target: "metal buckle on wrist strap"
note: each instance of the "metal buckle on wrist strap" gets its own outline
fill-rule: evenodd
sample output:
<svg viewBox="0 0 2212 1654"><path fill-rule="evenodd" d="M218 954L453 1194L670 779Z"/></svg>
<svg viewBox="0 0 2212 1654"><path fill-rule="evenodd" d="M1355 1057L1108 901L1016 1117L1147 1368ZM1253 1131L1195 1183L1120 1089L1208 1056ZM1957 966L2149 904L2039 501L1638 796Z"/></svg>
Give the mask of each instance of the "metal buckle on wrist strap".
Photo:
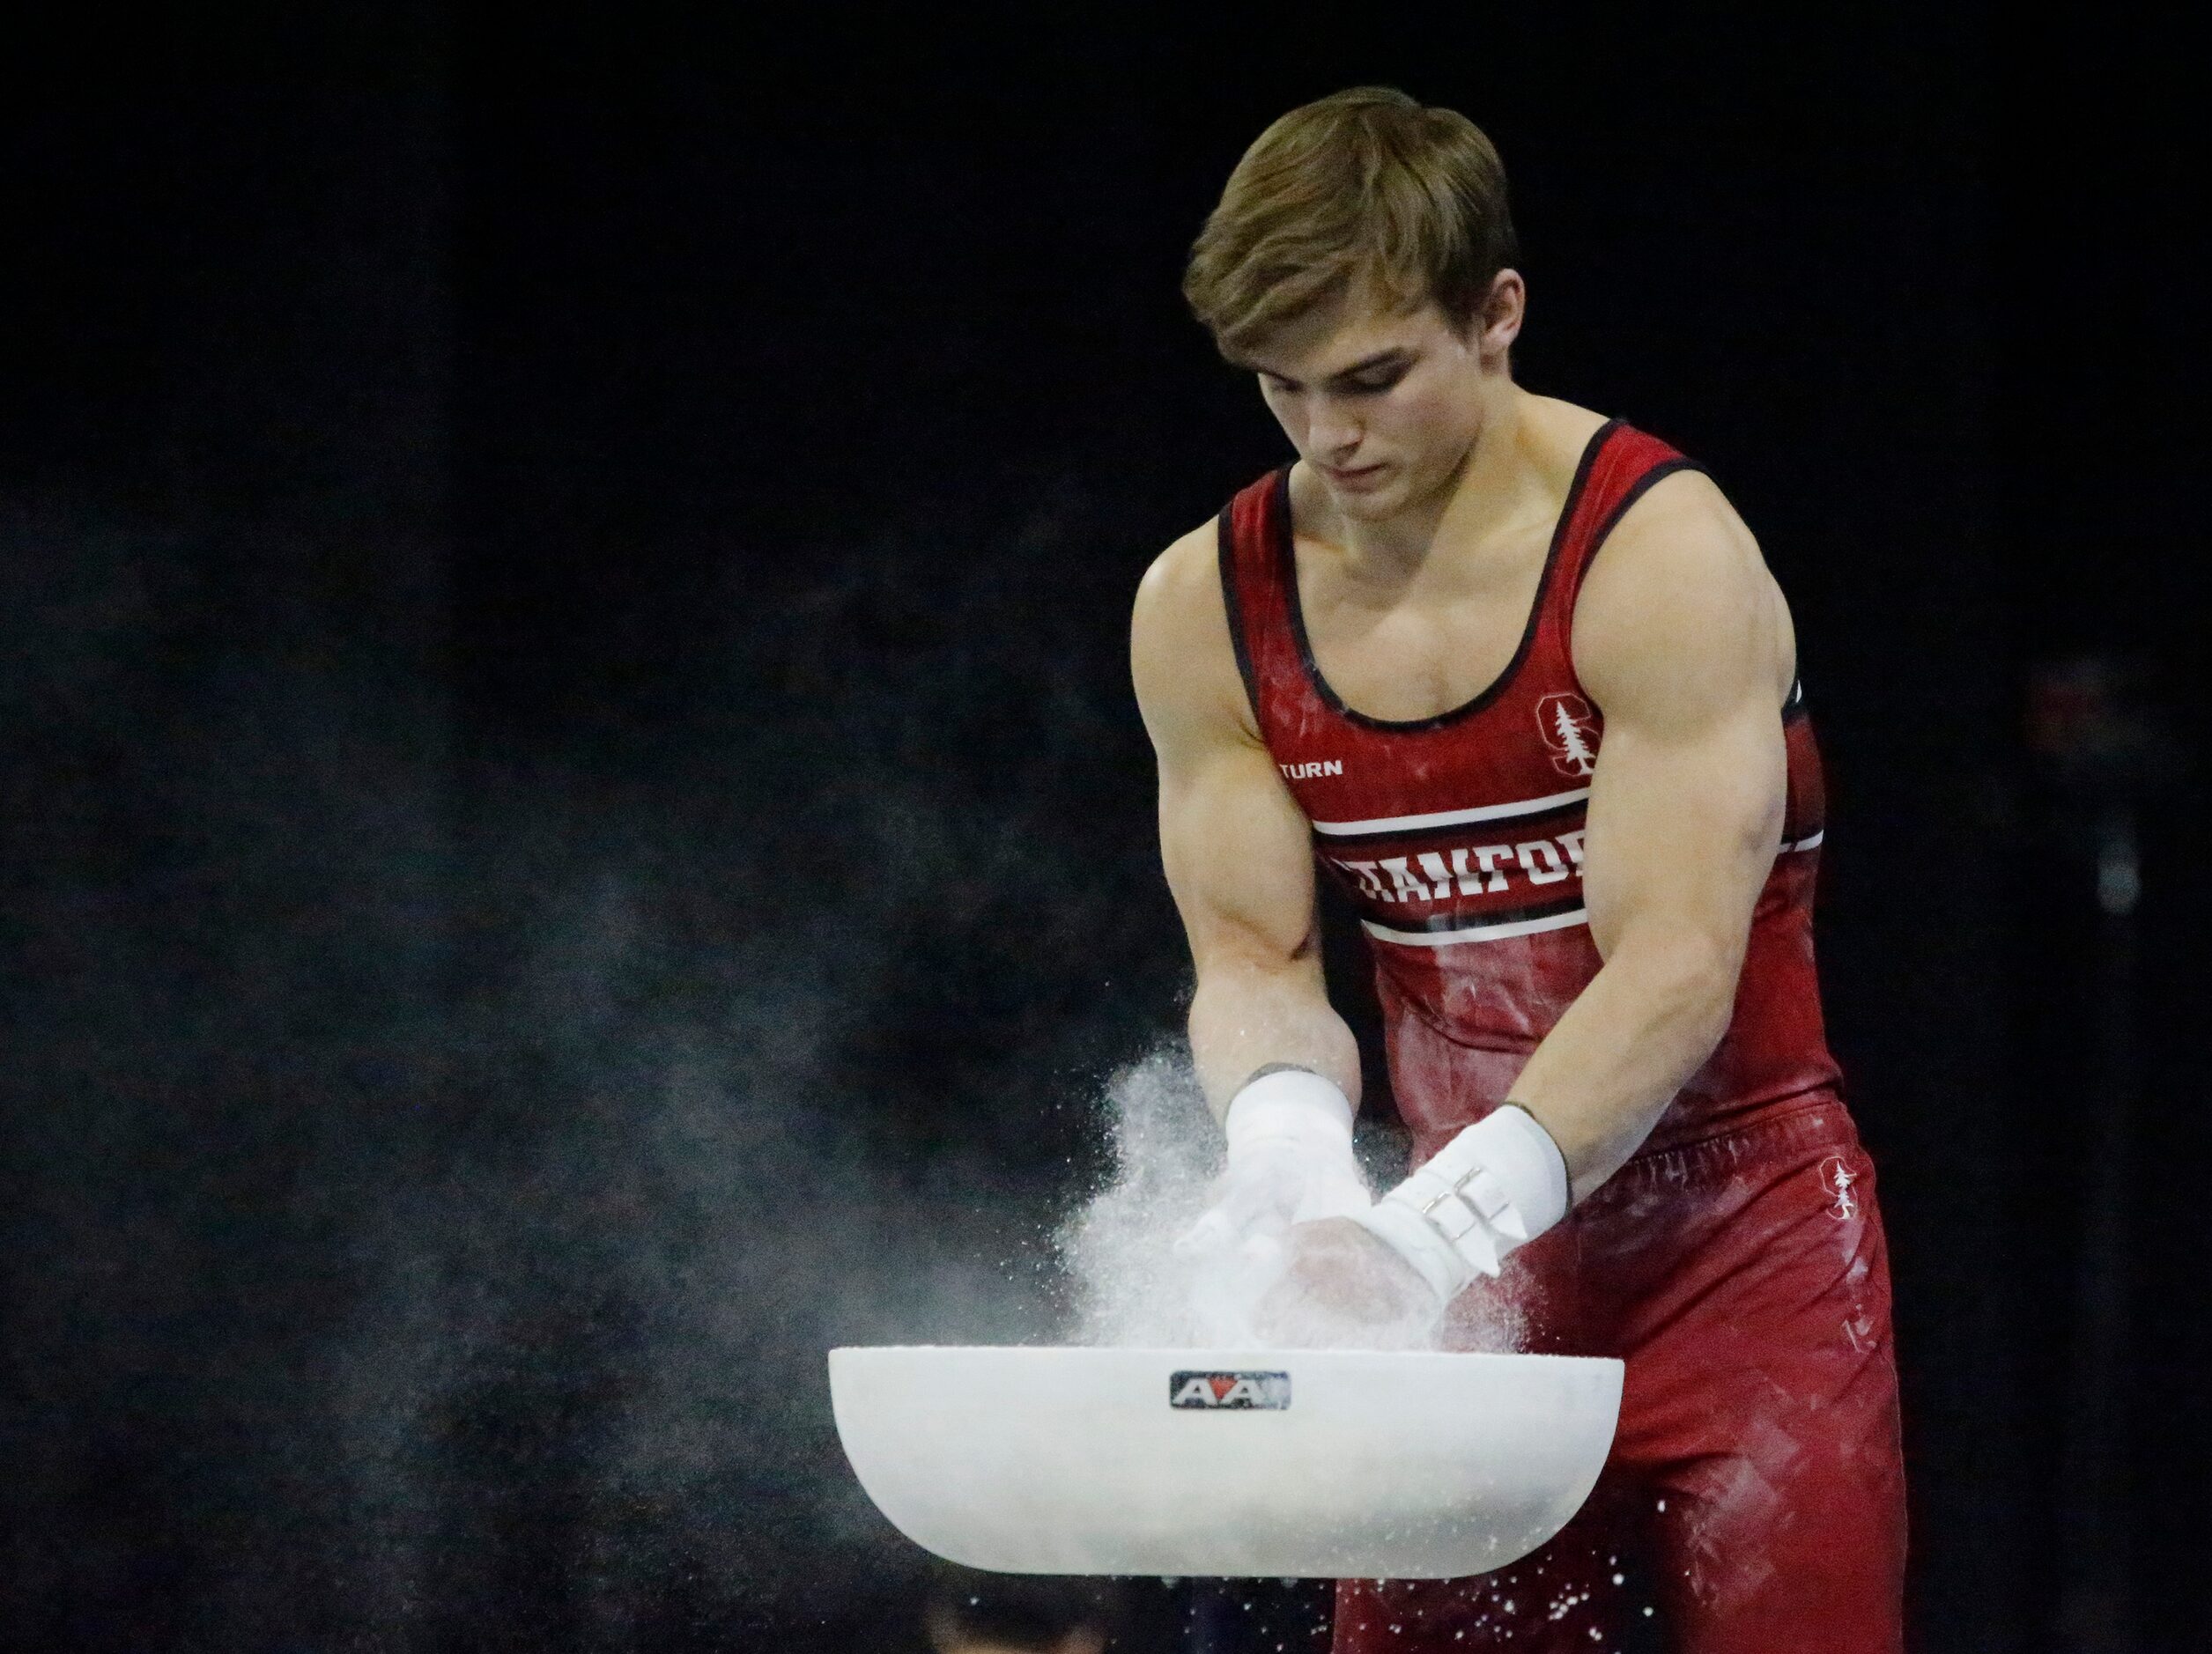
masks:
<svg viewBox="0 0 2212 1654"><path fill-rule="evenodd" d="M1424 1220L1448 1242L1457 1245L1457 1237L1446 1231L1436 1215L1437 1208L1448 1200L1457 1202L1467 1214L1469 1228L1483 1225L1490 1222L1473 1200L1464 1198L1464 1192L1483 1169L1478 1163L1460 1174L1444 1188L1420 1203L1416 1208Z"/></svg>
<svg viewBox="0 0 2212 1654"><path fill-rule="evenodd" d="M1458 1199L1467 1186L1483 1169L1477 1163L1461 1173L1445 1188L1422 1203L1418 1209L1425 1215L1447 1199ZM1478 1217L1482 1215L1471 1203L1463 1201Z"/></svg>

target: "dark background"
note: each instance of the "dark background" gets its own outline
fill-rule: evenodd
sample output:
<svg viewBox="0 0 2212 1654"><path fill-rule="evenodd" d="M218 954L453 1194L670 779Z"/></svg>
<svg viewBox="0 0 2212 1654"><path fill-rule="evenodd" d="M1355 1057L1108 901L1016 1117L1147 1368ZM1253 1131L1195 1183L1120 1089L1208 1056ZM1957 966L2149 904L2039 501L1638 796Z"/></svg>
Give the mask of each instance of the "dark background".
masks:
<svg viewBox="0 0 2212 1654"><path fill-rule="evenodd" d="M1106 1076L1174 1033L1188 969L1152 849L1148 752L1125 683L1126 605L1145 561L1281 454L1280 433L1179 307L1180 256L1243 144L1292 103L1368 80L1469 112L1512 171L1533 299L1521 382L1639 423L1707 461L1758 534L1794 606L1832 798L1820 923L1828 1008L1890 1222L1912 1492L1916 1646L1936 1651L2183 1645L2207 1484L2183 1450L2201 1407L2203 1110L2186 1050L2202 929L2200 435L2204 152L2187 62L2149 6L2024 23L1975 7L1275 12L1263 31L1169 13L966 13L957 26L819 9L803 27L677 11L93 11L7 54L0 373L0 705L6 727L0 1636L24 1649L914 1647L920 1563L851 1490L829 1429L818 1356L831 1342L1050 1335L1056 1289L1042 1233L1101 1172ZM2097 1165L2119 1168L2126 1264L2097 1322L2077 1307ZM2100 682L2135 735L2039 756L2028 709ZM2141 845L2140 919L2099 918L2098 824ZM2087 1404L2117 1468L2079 1472Z"/></svg>

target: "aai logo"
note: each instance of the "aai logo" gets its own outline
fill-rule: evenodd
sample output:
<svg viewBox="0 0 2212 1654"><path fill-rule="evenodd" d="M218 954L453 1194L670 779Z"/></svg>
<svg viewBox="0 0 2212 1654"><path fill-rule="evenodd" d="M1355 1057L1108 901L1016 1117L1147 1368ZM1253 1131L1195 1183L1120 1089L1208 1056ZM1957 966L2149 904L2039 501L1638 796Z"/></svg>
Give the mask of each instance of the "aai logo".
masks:
<svg viewBox="0 0 2212 1654"><path fill-rule="evenodd" d="M1284 1410L1291 1402L1290 1374L1283 1371L1234 1372L1207 1372L1183 1370L1173 1373L1170 1382L1170 1406L1180 1409L1229 1410Z"/></svg>

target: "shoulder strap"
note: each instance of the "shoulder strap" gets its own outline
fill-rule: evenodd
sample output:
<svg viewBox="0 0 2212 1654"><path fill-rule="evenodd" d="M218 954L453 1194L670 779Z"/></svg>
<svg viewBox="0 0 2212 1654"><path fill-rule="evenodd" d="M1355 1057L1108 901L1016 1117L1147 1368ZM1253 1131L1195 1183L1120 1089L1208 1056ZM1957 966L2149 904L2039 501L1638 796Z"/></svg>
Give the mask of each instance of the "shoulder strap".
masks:
<svg viewBox="0 0 2212 1654"><path fill-rule="evenodd" d="M1257 727L1265 738L1270 720L1270 699L1300 681L1291 617L1291 596L1286 582L1295 578L1294 568L1282 555L1287 503L1288 466L1261 477L1237 493L1224 509L1218 521L1218 564L1231 638Z"/></svg>
<svg viewBox="0 0 2212 1654"><path fill-rule="evenodd" d="M1599 434L1599 447L1582 488L1572 502L1556 589L1563 625L1571 615L1589 566L1622 517L1658 481L1680 470L1705 470L1703 466L1657 439L1616 420Z"/></svg>

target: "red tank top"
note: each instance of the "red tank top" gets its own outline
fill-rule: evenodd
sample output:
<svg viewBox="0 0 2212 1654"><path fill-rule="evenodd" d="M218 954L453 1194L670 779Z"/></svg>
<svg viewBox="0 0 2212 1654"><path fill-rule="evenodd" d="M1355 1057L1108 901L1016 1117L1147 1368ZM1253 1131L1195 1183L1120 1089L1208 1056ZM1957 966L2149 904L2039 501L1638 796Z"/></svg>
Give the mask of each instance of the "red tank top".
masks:
<svg viewBox="0 0 2212 1654"><path fill-rule="evenodd" d="M1232 639L1261 734L1311 824L1317 860L1350 893L1372 950L1394 1089L1421 1158L1505 1098L1528 1056L1600 969L1581 894L1585 807L1604 721L1574 676L1570 649L1572 613L1588 565L1619 518L1660 477L1696 465L1664 444L1616 420L1590 439L1566 498L1517 651L1498 681L1470 702L1432 718L1402 721L1368 717L1343 705L1316 668L1299 609L1287 466L1239 492L1220 518L1220 565ZM1783 841L1755 910L1731 1023L1719 1047L1671 1103L1641 1153L1710 1134L1749 1114L1838 1082L1825 1041L1811 941L1811 908L1823 816L1822 770L1799 687L1784 706L1788 779Z"/></svg>

